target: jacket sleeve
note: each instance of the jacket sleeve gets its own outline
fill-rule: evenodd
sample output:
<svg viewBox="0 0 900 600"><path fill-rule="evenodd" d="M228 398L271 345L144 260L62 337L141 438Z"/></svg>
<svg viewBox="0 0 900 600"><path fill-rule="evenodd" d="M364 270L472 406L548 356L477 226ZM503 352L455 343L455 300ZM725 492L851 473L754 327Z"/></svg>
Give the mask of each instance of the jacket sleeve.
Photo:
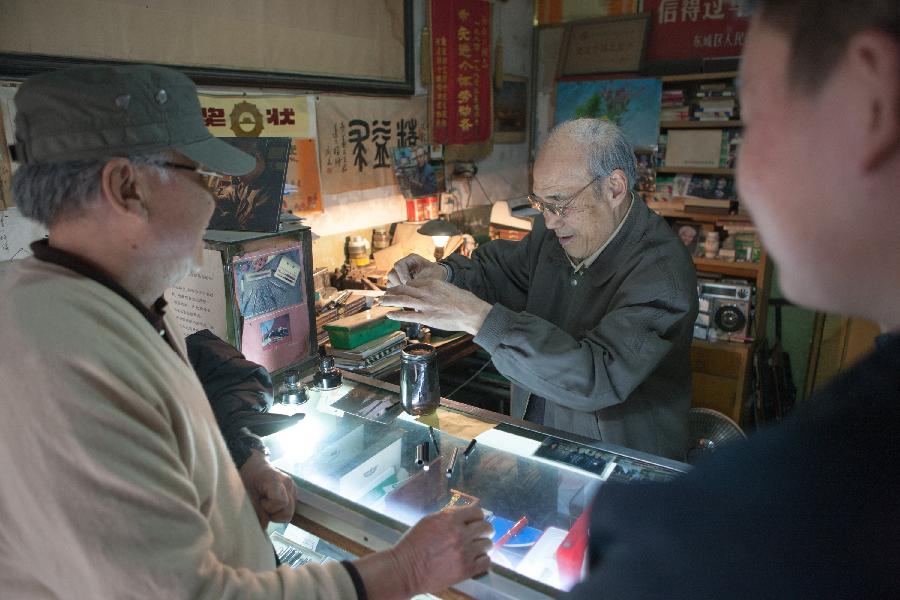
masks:
<svg viewBox="0 0 900 600"><path fill-rule="evenodd" d="M260 439L246 428L247 417L257 416L268 411L272 403L273 385L270 375L264 367L245 358L240 352L208 330L202 330L190 335L185 339L189 359L202 384L235 465L240 468L250 455L253 449L265 449Z"/></svg>
<svg viewBox="0 0 900 600"><path fill-rule="evenodd" d="M474 294L481 299L492 304L500 303L513 310L521 310L525 308L530 278L531 245L538 243L532 239L534 234L530 234L520 241L502 240L494 240L478 248L474 253L471 259L455 254L444 260L452 267L452 276L451 283Z"/></svg>
<svg viewBox="0 0 900 600"><path fill-rule="evenodd" d="M534 393L573 410L593 412L625 401L636 387L647 378L673 349L676 341L682 337L696 317L696 307L689 294L676 292L668 297L651 297L646 293L625 290L607 314L579 340L546 320L529 313L515 311L498 304L494 306L474 340L489 352L498 371Z"/></svg>

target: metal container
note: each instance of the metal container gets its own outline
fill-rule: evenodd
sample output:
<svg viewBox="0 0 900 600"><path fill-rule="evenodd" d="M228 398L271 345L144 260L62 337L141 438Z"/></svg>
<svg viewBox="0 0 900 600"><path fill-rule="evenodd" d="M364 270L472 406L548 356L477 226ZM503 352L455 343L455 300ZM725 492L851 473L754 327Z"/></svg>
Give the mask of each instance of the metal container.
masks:
<svg viewBox="0 0 900 600"><path fill-rule="evenodd" d="M347 250L349 261L352 265L359 266L364 266L369 264L370 260L369 256L370 252L369 250L370 246L369 240L361 236L349 236L347 239Z"/></svg>
<svg viewBox="0 0 900 600"><path fill-rule="evenodd" d="M372 246L373 250L380 250L390 246L390 237L389 233L386 229L378 228L373 230L372 241Z"/></svg>
<svg viewBox="0 0 900 600"><path fill-rule="evenodd" d="M435 348L431 344L415 343L407 346L401 353L401 373L400 377L401 407L410 415L422 415L434 413L440 405L440 390Z"/></svg>
<svg viewBox="0 0 900 600"><path fill-rule="evenodd" d="M300 382L300 373L294 370L289 370L284 373L282 382L278 387L275 398L275 402L288 405L298 405L307 402L308 398L307 387Z"/></svg>

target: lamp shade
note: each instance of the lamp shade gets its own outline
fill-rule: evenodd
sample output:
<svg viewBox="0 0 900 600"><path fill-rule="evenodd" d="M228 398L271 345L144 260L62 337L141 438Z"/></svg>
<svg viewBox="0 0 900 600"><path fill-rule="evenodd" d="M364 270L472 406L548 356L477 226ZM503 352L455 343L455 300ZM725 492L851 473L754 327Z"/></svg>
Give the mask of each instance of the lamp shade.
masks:
<svg viewBox="0 0 900 600"><path fill-rule="evenodd" d="M457 227L451 222L439 219L433 219L426 222L420 227L417 230L418 233L428 236L452 236L457 235L460 233Z"/></svg>

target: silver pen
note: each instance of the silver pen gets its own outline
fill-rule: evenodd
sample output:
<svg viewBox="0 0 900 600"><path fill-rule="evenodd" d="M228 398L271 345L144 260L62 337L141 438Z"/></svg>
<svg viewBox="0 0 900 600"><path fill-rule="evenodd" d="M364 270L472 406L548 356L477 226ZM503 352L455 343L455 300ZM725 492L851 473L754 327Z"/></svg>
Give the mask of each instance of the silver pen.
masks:
<svg viewBox="0 0 900 600"><path fill-rule="evenodd" d="M453 472L458 456L459 452L459 447L454 447L448 468L446 470L446 477L451 479Z"/></svg>
<svg viewBox="0 0 900 600"><path fill-rule="evenodd" d="M429 432L433 445L434 443L435 450L438 455L440 455L440 447L437 441L434 430L433 426L429 426Z"/></svg>

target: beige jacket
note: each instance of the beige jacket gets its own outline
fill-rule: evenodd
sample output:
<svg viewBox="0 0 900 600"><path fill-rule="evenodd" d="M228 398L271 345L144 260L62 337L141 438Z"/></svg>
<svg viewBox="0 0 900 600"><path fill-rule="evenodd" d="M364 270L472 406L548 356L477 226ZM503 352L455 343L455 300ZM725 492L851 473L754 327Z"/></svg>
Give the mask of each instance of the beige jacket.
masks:
<svg viewBox="0 0 900 600"><path fill-rule="evenodd" d="M131 304L104 286L60 266L30 259L0 265L0 484L0 588L8 598L302 598L355 598L353 583L341 564L275 569L273 551L259 525L200 384L186 360L181 336L176 334L182 356L178 356ZM169 331L178 332L177 324L167 319Z"/></svg>

